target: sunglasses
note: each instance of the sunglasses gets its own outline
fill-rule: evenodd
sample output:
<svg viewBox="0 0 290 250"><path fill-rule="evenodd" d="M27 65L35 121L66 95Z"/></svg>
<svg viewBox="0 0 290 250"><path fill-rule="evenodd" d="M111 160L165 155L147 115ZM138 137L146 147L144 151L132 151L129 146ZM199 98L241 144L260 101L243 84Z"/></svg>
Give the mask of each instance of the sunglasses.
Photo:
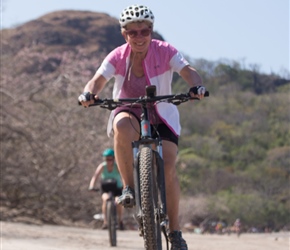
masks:
<svg viewBox="0 0 290 250"><path fill-rule="evenodd" d="M109 161L113 161L115 159L111 158L107 158L104 160Z"/></svg>
<svg viewBox="0 0 290 250"><path fill-rule="evenodd" d="M130 30L126 31L126 33L130 38L134 38L138 36L139 35L144 36L142 37L146 37L150 35L151 33L151 29L147 28L146 29L138 30L140 31L134 30Z"/></svg>

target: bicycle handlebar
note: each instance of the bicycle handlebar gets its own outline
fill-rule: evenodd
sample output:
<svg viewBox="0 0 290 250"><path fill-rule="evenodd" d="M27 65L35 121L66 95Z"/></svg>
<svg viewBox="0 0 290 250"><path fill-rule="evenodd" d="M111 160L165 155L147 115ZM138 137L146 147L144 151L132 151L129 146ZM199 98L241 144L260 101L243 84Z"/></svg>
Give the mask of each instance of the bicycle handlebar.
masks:
<svg viewBox="0 0 290 250"><path fill-rule="evenodd" d="M171 103L175 105L178 105L189 100L201 100L197 97L191 97L190 93L180 93L182 94L166 95L149 97L147 96L142 96L138 98L131 98L109 99L95 99L93 104L88 105L91 106L99 106L106 109L113 110L118 107L123 106L130 105L134 104L145 105L148 103L160 102L164 102ZM209 93L207 90L204 95L205 97L209 97Z"/></svg>

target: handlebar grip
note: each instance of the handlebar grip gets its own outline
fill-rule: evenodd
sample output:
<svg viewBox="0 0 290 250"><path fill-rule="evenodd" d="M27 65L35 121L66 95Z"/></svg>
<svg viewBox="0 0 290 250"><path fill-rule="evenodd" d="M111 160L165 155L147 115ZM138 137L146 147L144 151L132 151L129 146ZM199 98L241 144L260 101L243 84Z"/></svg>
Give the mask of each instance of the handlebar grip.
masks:
<svg viewBox="0 0 290 250"><path fill-rule="evenodd" d="M200 86L194 86L196 87L191 87L189 90L189 92L191 92L195 94L196 95L197 95L199 91L197 91L201 88L204 88L205 91L205 88L206 87ZM209 96L209 92L207 91L206 90L204 96L204 97L208 97Z"/></svg>
<svg viewBox="0 0 290 250"><path fill-rule="evenodd" d="M103 103L103 100L97 99L94 98L94 95L93 97L94 103L90 105L99 105ZM78 100L78 105L80 106L83 104L79 101Z"/></svg>
<svg viewBox="0 0 290 250"><path fill-rule="evenodd" d="M209 91L206 91L204 95L204 97L209 97L210 93L209 95ZM187 96L190 97L190 93L188 93Z"/></svg>

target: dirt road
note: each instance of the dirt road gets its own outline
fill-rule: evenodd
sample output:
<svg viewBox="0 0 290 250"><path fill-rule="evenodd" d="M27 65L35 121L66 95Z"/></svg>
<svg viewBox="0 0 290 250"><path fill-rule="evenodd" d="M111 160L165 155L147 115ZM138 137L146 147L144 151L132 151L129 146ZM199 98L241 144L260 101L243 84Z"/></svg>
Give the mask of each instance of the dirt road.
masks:
<svg viewBox="0 0 290 250"><path fill-rule="evenodd" d="M16 223L1 222L1 250L98 250L112 250L112 247L109 248L107 231L78 228L45 225L41 226ZM242 234L239 238L234 235L201 235L186 233L184 235L190 250L289 250L289 233L255 234ZM117 249L124 250L139 250L143 249L143 242L141 237L139 237L137 231L118 231L118 245Z"/></svg>

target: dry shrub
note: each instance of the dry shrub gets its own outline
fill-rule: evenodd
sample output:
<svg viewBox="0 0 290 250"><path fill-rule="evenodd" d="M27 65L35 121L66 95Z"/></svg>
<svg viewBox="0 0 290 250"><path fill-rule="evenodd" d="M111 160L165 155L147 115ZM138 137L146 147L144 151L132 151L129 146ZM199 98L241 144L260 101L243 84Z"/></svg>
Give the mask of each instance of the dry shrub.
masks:
<svg viewBox="0 0 290 250"><path fill-rule="evenodd" d="M179 214L181 225L182 226L186 224L186 223L190 223L194 225L198 225L203 219L207 217L209 213L208 208L208 201L205 195L196 195L196 196L190 197L182 197L180 201L179 210Z"/></svg>

